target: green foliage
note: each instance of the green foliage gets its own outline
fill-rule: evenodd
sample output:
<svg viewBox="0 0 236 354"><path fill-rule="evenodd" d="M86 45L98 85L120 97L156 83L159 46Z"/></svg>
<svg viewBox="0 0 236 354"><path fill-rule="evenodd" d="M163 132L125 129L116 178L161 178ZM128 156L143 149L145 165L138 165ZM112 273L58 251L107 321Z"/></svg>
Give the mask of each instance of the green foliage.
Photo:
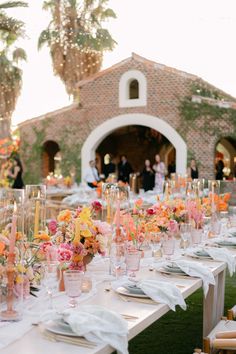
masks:
<svg viewBox="0 0 236 354"><path fill-rule="evenodd" d="M46 126L48 125L49 121L48 122L44 122L40 128L38 128L35 126L32 127L35 136L33 140L33 145L25 138L23 139L21 147L21 151L24 157L25 165L24 176L24 180L25 184L37 184L41 182L42 175L41 168L41 161L43 149L43 142L45 141L46 133Z"/></svg>
<svg viewBox="0 0 236 354"><path fill-rule="evenodd" d="M190 126L211 136L222 136L222 126L218 123L223 122L228 123L231 128L230 136L236 136L236 110L232 108L227 108L214 105L204 101L200 103L196 102L192 102L192 96L188 96L180 101L179 110L181 118L181 126L179 129L184 136L188 130ZM216 99L224 99L217 91L208 89L204 86L194 84L191 89L191 93L205 97Z"/></svg>

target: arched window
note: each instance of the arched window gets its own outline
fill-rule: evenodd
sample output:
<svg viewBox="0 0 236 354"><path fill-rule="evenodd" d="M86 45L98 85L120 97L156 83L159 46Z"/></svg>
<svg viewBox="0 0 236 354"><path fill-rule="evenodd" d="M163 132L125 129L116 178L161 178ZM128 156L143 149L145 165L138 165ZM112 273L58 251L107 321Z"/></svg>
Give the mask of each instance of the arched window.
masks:
<svg viewBox="0 0 236 354"><path fill-rule="evenodd" d="M60 156L59 154L60 148L57 142L51 140L47 140L43 145L42 156L42 171L43 177L45 177L50 173L55 173L55 170L58 169L58 159Z"/></svg>
<svg viewBox="0 0 236 354"><path fill-rule="evenodd" d="M141 71L137 70L131 70L124 73L121 77L119 84L119 107L135 107L146 106L147 102L147 81L145 75Z"/></svg>
<svg viewBox="0 0 236 354"><path fill-rule="evenodd" d="M129 99L139 99L139 83L137 79L134 79L133 81L132 79L129 85Z"/></svg>

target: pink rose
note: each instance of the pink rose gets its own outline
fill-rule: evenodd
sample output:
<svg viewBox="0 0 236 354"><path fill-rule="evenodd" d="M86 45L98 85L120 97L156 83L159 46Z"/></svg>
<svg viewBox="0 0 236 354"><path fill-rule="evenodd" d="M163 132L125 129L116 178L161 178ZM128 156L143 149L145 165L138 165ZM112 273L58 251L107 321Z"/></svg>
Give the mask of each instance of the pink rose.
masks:
<svg viewBox="0 0 236 354"><path fill-rule="evenodd" d="M101 209L102 211L102 204L98 201L93 201L91 205L94 211L99 212Z"/></svg>
<svg viewBox="0 0 236 354"><path fill-rule="evenodd" d="M57 229L57 221L55 220L51 220L48 225L48 228L51 234L54 235L56 233Z"/></svg>

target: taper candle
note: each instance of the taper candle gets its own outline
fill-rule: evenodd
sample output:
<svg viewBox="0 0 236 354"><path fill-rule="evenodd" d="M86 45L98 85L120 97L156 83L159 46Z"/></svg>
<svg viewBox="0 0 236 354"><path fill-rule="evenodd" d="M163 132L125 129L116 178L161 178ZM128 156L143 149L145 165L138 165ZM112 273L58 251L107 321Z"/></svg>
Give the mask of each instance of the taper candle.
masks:
<svg viewBox="0 0 236 354"><path fill-rule="evenodd" d="M17 216L16 211L17 213L17 208L16 203L14 203L14 207L12 219L11 228L11 232L9 242L9 253L12 254L14 253L15 244L16 240L17 224Z"/></svg>
<svg viewBox="0 0 236 354"><path fill-rule="evenodd" d="M39 231L39 224L40 208L40 201L38 200L36 200L35 205L35 213L34 228L34 236L37 235L38 235Z"/></svg>

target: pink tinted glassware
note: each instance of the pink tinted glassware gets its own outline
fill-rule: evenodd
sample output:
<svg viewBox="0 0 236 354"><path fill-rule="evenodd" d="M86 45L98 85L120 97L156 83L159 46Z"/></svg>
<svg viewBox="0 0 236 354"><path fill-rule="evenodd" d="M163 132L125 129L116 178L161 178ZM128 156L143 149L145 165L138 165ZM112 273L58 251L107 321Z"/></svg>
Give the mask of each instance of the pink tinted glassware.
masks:
<svg viewBox="0 0 236 354"><path fill-rule="evenodd" d="M129 249L131 250L127 250L126 257L126 268L127 272L130 277L134 277L136 276L135 271L136 273L139 269L140 265L141 253L141 251L136 249Z"/></svg>
<svg viewBox="0 0 236 354"><path fill-rule="evenodd" d="M76 270L68 270L64 272L65 289L66 293L70 299L69 304L69 306L73 308L78 306L78 302L75 300L81 295L82 289L82 284L84 273L80 271Z"/></svg>
<svg viewBox="0 0 236 354"><path fill-rule="evenodd" d="M162 246L162 248L163 254L167 257L165 258L170 260L172 255L174 254L175 246L175 241L172 237L166 236L163 241Z"/></svg>

